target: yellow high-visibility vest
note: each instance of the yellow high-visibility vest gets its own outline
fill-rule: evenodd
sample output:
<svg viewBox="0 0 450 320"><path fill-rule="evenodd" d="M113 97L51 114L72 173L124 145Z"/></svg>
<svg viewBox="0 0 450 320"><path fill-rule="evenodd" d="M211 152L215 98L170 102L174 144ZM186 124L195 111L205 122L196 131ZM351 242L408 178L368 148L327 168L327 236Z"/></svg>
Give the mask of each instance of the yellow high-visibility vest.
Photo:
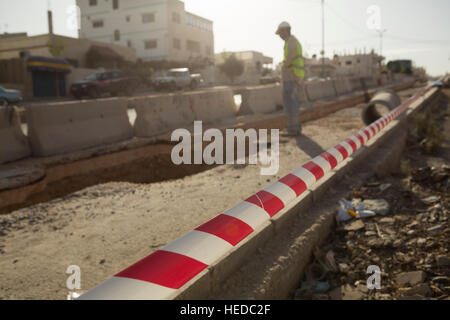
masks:
<svg viewBox="0 0 450 320"><path fill-rule="evenodd" d="M292 35L296 41L297 43L297 54L294 60L292 61L291 66L289 69L292 70L295 76L302 79L305 77L304 62L302 54L302 48L301 44L296 37ZM289 49L288 46L288 41L285 41L284 52L284 56L283 67L285 66L285 62L287 58Z"/></svg>

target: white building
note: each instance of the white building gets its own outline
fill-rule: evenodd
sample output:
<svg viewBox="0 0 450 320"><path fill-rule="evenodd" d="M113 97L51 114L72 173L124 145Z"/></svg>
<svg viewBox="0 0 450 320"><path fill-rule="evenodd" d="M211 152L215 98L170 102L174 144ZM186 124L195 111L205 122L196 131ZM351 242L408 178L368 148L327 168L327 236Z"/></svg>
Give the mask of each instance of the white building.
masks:
<svg viewBox="0 0 450 320"><path fill-rule="evenodd" d="M336 55L333 60L333 63L336 67L336 72L338 77L355 76L365 77L369 77L376 76L380 69L380 62L384 59L373 51L371 53L365 54L357 54L340 56Z"/></svg>
<svg viewBox="0 0 450 320"><path fill-rule="evenodd" d="M315 55L311 58L307 58L305 57L304 61L305 65L306 75L307 78L336 78L336 67L329 58L324 58L322 62L322 58L317 58Z"/></svg>
<svg viewBox="0 0 450 320"><path fill-rule="evenodd" d="M76 0L77 4L81 10L81 21L80 38L121 45L136 48L137 57L145 61L152 60L183 61L199 58L207 58L214 62L214 47L213 22L206 19L185 11L184 3L178 0Z"/></svg>
<svg viewBox="0 0 450 320"><path fill-rule="evenodd" d="M233 55L239 60L243 62L244 68L243 74L235 79L235 83L242 84L258 84L262 74L263 68L273 68L273 58L264 55L263 53L255 51L247 51L231 52L225 51L215 55L216 75L216 80L221 83L228 83L229 79L222 73L220 71L217 67L225 62L227 58Z"/></svg>

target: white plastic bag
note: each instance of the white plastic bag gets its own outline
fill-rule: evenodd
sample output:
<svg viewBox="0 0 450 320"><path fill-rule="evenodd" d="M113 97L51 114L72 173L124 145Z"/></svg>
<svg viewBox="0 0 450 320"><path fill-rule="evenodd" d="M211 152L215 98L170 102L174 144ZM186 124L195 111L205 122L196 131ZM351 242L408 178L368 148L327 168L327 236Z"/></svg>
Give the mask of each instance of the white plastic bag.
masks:
<svg viewBox="0 0 450 320"><path fill-rule="evenodd" d="M370 210L366 210L365 207L364 203L360 202L353 203L344 199L339 201L339 209L336 217L337 221L347 221L353 218L364 218L373 216L377 215L374 212Z"/></svg>

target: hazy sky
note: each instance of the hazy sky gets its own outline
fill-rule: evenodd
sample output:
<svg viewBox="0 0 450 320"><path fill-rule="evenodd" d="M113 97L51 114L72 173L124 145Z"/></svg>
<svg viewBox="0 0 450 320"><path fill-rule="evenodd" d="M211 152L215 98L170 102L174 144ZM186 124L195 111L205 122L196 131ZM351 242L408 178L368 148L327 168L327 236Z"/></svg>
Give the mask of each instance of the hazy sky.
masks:
<svg viewBox="0 0 450 320"><path fill-rule="evenodd" d="M389 59L412 59L419 66L424 66L431 75L443 74L450 71L450 0L325 0L325 46L326 56L332 57L333 53L354 53L356 49L370 51L373 47L378 53L380 45L378 33L367 26L367 21L377 16L366 12L370 6L375 5L380 8L381 26L385 30L383 41L383 54ZM282 41L273 33L281 21L285 20L292 24L294 33L303 44L304 51L310 55L320 53L322 36L320 0L184 0L187 10L214 21L215 45L216 53L225 50L231 51L250 50L260 51L269 56L274 57L276 63L282 59ZM68 16L67 9L75 0L0 0L0 32L26 32L30 35L47 33L46 11L49 3L54 15L54 33L77 37L77 30L70 30L67 25Z"/></svg>

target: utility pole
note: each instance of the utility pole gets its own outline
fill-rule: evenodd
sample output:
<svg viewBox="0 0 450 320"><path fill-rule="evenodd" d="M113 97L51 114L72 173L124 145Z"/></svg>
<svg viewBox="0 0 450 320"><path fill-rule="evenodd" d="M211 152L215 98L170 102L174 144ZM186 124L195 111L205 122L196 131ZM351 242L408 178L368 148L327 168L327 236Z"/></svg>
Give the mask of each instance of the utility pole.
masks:
<svg viewBox="0 0 450 320"><path fill-rule="evenodd" d="M380 50L379 48L380 59L382 58L383 40L383 32L384 34L387 30L388 29L383 29L379 28L381 29L375 30L379 33L380 37ZM380 61L380 67L381 65L381 59Z"/></svg>
<svg viewBox="0 0 450 320"><path fill-rule="evenodd" d="M322 76L324 79L325 75L325 68L324 63L325 63L324 59L325 51L325 28L324 9L324 0L321 0L322 12L322 48L321 52L322 60Z"/></svg>

